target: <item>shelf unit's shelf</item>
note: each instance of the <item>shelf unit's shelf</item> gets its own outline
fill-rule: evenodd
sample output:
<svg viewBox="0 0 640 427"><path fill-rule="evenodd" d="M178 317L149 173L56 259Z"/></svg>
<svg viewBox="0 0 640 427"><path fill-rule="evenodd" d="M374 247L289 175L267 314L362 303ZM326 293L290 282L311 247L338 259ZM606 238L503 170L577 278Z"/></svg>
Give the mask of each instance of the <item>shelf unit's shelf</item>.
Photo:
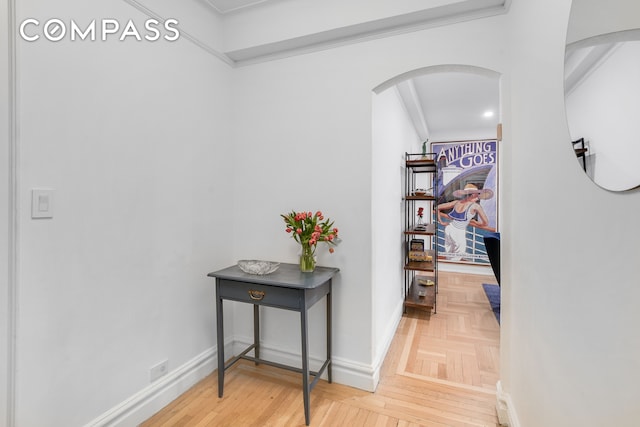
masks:
<svg viewBox="0 0 640 427"><path fill-rule="evenodd" d="M411 168L417 173L429 173L437 171L437 166L435 160L435 153L427 153L423 159L423 155L412 154L408 154L406 162L406 166Z"/></svg>
<svg viewBox="0 0 640 427"><path fill-rule="evenodd" d="M435 235L436 231L436 229L435 224L427 224L425 229L416 229L415 227L411 229L404 232L407 235Z"/></svg>
<svg viewBox="0 0 640 427"><path fill-rule="evenodd" d="M407 195L405 198L405 200L411 200L418 201L416 200L427 201L435 201L435 197L434 196L424 195Z"/></svg>
<svg viewBox="0 0 640 427"><path fill-rule="evenodd" d="M435 272L435 263L432 261L408 261L403 268L406 270L414 271Z"/></svg>
<svg viewBox="0 0 640 427"><path fill-rule="evenodd" d="M435 284L435 278L432 276L415 276L412 280L405 299L405 306L425 310L431 310L436 308L436 286L434 285L426 286L419 283L419 279L425 279L433 281Z"/></svg>

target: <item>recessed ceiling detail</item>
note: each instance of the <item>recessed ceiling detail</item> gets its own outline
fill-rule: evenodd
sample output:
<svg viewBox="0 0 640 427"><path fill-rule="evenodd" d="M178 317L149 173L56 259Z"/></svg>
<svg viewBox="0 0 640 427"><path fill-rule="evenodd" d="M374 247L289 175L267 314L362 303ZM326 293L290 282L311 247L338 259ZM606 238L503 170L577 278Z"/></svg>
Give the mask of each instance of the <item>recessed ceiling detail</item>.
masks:
<svg viewBox="0 0 640 427"><path fill-rule="evenodd" d="M220 51L208 43L190 35L187 28L181 28L181 35L233 66L248 65L364 41L445 25L504 14L508 11L511 0L439 0L418 5L426 8L407 12L380 14L376 18L352 15L348 24L341 20L313 29L298 25L294 25L288 35L280 37L268 37L272 33L268 27L272 22L276 27L279 23L301 19L313 19L313 12L305 16L304 7L291 10L291 16L284 16L289 10L284 0L203 0L221 16L222 30L219 44L234 46ZM230 42L234 33L224 27L234 28L238 21L248 16L250 23L255 21L266 28L264 38L260 32L250 37L244 37L248 32L238 32L240 41ZM123 0L151 16L158 15L136 0ZM331 5L320 2L316 7L324 8L325 13L332 10ZM268 19L273 12L286 19ZM282 3L281 7L275 8L276 3ZM401 8L395 8L396 12L400 12Z"/></svg>
<svg viewBox="0 0 640 427"><path fill-rule="evenodd" d="M234 11L257 4L262 3L269 1L270 0L206 0L215 10L222 14Z"/></svg>
<svg viewBox="0 0 640 427"><path fill-rule="evenodd" d="M464 21L498 15L507 12L511 0L466 0L462 1L453 1L437 6L382 18L369 20L306 34L302 34L282 40L266 42L228 51L224 53L239 66L328 48L350 43L404 33L441 25L446 25ZM225 2L238 3L249 2L249 0L207 0L212 3ZM252 1L253 4L268 2L276 0L263 0L259 2Z"/></svg>

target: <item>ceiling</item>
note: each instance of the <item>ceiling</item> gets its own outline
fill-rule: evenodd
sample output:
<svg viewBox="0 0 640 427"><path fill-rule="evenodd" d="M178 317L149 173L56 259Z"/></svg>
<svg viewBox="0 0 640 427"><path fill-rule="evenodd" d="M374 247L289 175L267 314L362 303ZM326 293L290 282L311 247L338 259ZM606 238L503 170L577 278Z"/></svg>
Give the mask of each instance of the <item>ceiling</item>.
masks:
<svg viewBox="0 0 640 427"><path fill-rule="evenodd" d="M495 138L497 126L500 121L499 78L498 73L492 74L445 70L444 71L416 76L397 85L401 98L419 136L423 140L429 139L433 141Z"/></svg>
<svg viewBox="0 0 640 427"><path fill-rule="evenodd" d="M423 140L441 141L455 139L495 138L497 125L500 121L499 88L499 78L498 74L444 70L440 72L417 75L396 84L397 89L419 137ZM225 54L237 63L272 54L280 49L289 50L298 43L302 46L333 42L331 31L324 34L301 37L297 40L290 40L279 43L269 43ZM461 16L471 16L479 12L477 8L488 10L507 3L499 0L487 0L474 3L466 1L459 2L465 6L455 5L457 9L441 8L443 15L436 18L444 21L457 14ZM419 21L426 22L435 18L435 14L426 10L424 16L419 13L413 13L414 18L390 18L386 20L378 20L373 26L367 25L367 34L397 29L400 24L410 26ZM207 0L219 13L240 12L244 9L254 5L282 0ZM340 37L361 37L363 29L354 24L350 30L354 34L346 36L350 29L341 29ZM485 112L492 112L492 116L486 117ZM328 40L320 40L323 36Z"/></svg>
<svg viewBox="0 0 640 427"><path fill-rule="evenodd" d="M266 2L271 0L207 0L218 12L223 14L256 4Z"/></svg>

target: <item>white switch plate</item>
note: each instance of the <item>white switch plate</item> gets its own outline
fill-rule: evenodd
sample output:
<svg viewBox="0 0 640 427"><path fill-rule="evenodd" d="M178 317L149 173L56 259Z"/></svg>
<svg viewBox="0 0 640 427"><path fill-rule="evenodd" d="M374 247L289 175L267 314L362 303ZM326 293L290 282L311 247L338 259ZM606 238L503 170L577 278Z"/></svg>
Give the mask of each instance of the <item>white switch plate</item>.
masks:
<svg viewBox="0 0 640 427"><path fill-rule="evenodd" d="M53 218L53 201L54 189L37 188L33 188L32 191L32 218Z"/></svg>

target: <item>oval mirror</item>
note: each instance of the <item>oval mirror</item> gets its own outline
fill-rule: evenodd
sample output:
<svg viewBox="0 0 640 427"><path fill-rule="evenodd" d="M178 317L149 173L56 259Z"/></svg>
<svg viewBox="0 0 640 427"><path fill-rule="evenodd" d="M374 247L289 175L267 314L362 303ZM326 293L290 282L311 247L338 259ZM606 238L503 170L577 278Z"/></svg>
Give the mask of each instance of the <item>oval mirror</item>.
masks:
<svg viewBox="0 0 640 427"><path fill-rule="evenodd" d="M603 188L614 191L624 191L640 186L640 167L636 164L640 154L640 0L573 0L568 28L565 55L565 105L571 140L567 145L573 149L579 165L594 182Z"/></svg>

